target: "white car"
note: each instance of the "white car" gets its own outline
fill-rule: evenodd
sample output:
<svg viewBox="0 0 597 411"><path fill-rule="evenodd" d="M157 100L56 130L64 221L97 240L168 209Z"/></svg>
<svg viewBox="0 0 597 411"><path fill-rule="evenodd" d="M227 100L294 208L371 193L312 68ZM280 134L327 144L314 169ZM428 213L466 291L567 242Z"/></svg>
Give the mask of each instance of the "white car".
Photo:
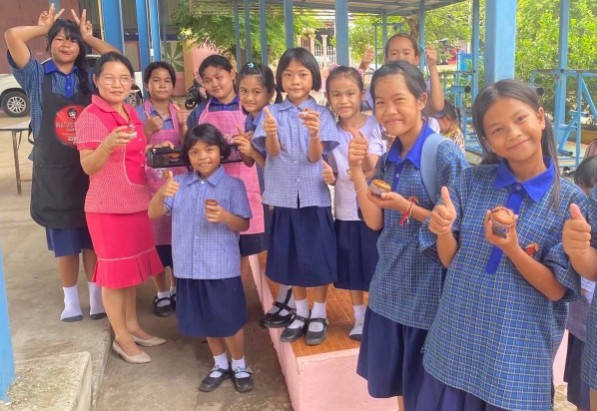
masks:
<svg viewBox="0 0 597 411"><path fill-rule="evenodd" d="M18 83L13 75L9 74L0 74L0 105L5 114L11 117L23 117L28 115L30 111L30 103L24 91ZM133 84L131 92L127 101L130 105L137 106L143 102L142 76L141 72L135 72L135 84ZM87 58L89 67L93 67L99 56L95 55L88 55Z"/></svg>

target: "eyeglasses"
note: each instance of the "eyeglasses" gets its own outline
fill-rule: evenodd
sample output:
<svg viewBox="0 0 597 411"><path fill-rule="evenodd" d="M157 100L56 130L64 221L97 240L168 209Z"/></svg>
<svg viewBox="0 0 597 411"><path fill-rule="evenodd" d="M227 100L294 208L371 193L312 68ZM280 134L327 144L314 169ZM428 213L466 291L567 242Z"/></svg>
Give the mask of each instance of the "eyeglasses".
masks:
<svg viewBox="0 0 597 411"><path fill-rule="evenodd" d="M109 85L114 85L117 79L117 78L113 76L109 75L104 75L106 76L100 76L99 79L102 84ZM119 83L123 86L129 86L131 85L133 81L132 77L128 76L123 76L119 78L118 79Z"/></svg>

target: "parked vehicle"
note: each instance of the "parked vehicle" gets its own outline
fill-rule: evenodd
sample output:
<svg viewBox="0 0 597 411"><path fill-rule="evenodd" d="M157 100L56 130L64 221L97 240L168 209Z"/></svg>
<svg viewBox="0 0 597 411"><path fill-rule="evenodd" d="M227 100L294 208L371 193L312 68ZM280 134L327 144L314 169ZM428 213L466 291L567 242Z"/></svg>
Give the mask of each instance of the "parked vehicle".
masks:
<svg viewBox="0 0 597 411"><path fill-rule="evenodd" d="M194 108L201 103L207 100L207 96L203 87L201 83L200 84L195 78L191 87L187 90L187 94L185 102L185 107L189 110Z"/></svg>

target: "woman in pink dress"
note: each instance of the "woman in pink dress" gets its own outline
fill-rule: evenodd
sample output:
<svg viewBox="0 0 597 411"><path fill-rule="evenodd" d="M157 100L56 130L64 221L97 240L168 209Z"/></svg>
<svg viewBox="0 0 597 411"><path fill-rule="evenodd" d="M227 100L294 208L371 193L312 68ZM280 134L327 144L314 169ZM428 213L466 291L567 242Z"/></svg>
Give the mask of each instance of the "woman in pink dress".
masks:
<svg viewBox="0 0 597 411"><path fill-rule="evenodd" d="M102 289L102 296L108 317L115 334L112 349L128 363L147 363L152 359L137 346L153 346L163 344L166 340L149 335L138 323L136 309L136 286L164 270L157 253L148 215L149 192L145 172L145 161L146 139L143 133L143 126L132 107L124 103L131 89L134 74L131 64L124 56L112 52L104 55L97 61L94 78L99 94L92 97L92 104L83 111L76 123L77 146L80 151L82 169L90 176L90 184L85 203L85 211L91 237L98 257L93 279Z"/></svg>

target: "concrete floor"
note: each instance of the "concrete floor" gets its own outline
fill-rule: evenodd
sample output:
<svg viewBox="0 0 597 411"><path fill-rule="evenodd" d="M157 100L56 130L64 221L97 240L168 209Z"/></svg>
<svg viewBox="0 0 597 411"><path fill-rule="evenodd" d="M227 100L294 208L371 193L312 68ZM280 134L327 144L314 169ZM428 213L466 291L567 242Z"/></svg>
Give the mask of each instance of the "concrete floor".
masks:
<svg viewBox="0 0 597 411"><path fill-rule="evenodd" d="M7 132L0 132L0 234L15 360L86 351L91 353L95 384L101 383L96 408L100 410L257 410L270 411L291 409L285 383L268 333L259 327L260 308L252 280L245 284L249 303L249 323L246 329L247 360L254 373L256 388L251 392L241 395L234 390L231 381L227 381L215 392L208 394L199 392L196 387L212 366L212 359L207 344L197 340L182 339L178 334L175 317L158 318L153 315L151 303L153 296L153 284L146 284L139 289L138 303L140 320L149 332L167 338L168 343L160 347L146 349L154 361L149 365L130 365L115 357L113 353L106 354L110 339L110 328L107 320L91 321L88 316L89 309L86 282L81 271L79 283L79 293L85 317L83 321L69 324L59 321L63 298L53 256L47 249L44 230L32 221L29 214L30 181L23 181L23 195L17 196L11 134ZM19 153L22 179L31 180L31 164L27 157L31 148L24 134ZM9 118L0 112L0 128L27 120ZM104 369L106 358L108 363L103 376L99 371ZM27 398L12 398L23 402Z"/></svg>

